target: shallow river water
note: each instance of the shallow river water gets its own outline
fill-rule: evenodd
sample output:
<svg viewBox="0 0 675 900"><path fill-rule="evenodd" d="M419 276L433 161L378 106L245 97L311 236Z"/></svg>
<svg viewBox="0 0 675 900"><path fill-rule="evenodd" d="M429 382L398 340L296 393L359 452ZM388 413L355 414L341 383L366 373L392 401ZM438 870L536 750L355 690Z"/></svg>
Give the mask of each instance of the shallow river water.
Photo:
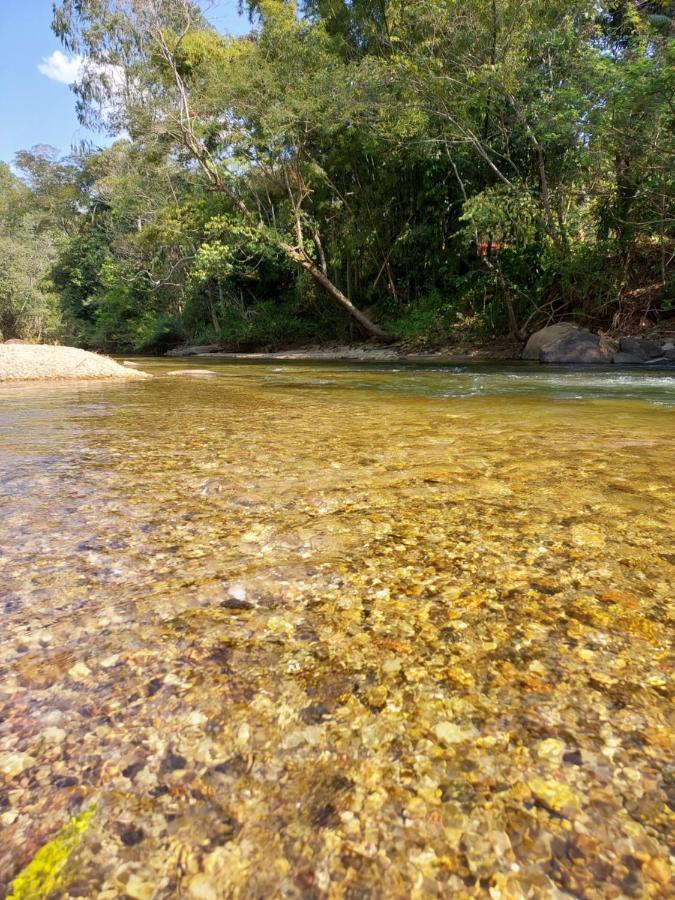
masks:
<svg viewBox="0 0 675 900"><path fill-rule="evenodd" d="M668 838L673 832L672 663L675 383L672 373L575 372L519 366L436 368L355 365L207 363L212 377L170 376L170 370L206 365L143 360L153 380L121 384L0 385L0 897L190 898L671 897Z"/></svg>

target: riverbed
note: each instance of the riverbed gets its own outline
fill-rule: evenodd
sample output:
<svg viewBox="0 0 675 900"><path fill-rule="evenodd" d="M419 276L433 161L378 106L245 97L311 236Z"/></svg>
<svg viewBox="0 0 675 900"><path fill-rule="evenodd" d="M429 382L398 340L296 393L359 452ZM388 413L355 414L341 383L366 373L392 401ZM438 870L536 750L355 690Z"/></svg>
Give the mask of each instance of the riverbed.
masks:
<svg viewBox="0 0 675 900"><path fill-rule="evenodd" d="M647 897L668 896L674 797L671 688L674 545L675 376L670 371L561 370L520 364L439 366L200 361L201 375L169 374L196 368L194 361L137 360L153 379L121 384L0 385L0 897L172 898Z"/></svg>

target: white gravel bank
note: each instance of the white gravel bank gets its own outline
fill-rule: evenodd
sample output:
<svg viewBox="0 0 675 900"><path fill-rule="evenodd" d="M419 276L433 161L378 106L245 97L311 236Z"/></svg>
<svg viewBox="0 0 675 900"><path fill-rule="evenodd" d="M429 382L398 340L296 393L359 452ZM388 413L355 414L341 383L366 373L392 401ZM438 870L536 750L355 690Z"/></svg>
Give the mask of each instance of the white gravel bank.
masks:
<svg viewBox="0 0 675 900"><path fill-rule="evenodd" d="M23 344L0 344L0 381L95 379L136 379L150 377L145 373L120 365L108 357L76 348L58 346Z"/></svg>

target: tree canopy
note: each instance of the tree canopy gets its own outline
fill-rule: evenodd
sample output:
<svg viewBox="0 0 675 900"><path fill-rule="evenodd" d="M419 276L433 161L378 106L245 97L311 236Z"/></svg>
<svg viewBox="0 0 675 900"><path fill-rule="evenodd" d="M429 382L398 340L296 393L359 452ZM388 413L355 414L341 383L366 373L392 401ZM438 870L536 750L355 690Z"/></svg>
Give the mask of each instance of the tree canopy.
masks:
<svg viewBox="0 0 675 900"><path fill-rule="evenodd" d="M119 137L110 149L85 148L64 160L43 148L18 154L21 179L4 170L0 182L0 240L12 242L3 255L3 332L48 335L59 327L85 345L160 349L185 337L246 347L360 334L438 340L458 334L515 334L560 317L604 325L646 310L668 309L673 301L673 202L674 16L671 2L564 0L306 0L251 0L243 5L251 18L251 33L237 38L219 35L193 0L63 0L55 8L54 29L67 48L84 56L84 72L75 89L81 119ZM42 324L26 325L37 305L46 310Z"/></svg>

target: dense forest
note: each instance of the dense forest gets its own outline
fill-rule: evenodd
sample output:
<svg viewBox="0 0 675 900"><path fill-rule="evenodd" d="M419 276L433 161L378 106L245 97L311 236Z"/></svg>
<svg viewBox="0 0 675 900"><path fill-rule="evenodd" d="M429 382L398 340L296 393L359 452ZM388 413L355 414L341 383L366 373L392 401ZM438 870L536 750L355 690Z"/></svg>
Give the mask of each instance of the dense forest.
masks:
<svg viewBox="0 0 675 900"><path fill-rule="evenodd" d="M189 0L64 0L55 5L53 29L70 52L85 58L82 77L74 87L81 121L116 139L109 147L82 146L64 158L47 146L19 152L13 168L0 163L0 331L5 339L58 340L112 350L159 352L184 340L242 348L368 337L425 342L508 334L518 337L561 317L604 329L668 310L675 304L675 284L669 267L675 253L674 211L675 13L671 0L389 0L249 0L250 34L225 37L208 24L208 8Z"/></svg>

